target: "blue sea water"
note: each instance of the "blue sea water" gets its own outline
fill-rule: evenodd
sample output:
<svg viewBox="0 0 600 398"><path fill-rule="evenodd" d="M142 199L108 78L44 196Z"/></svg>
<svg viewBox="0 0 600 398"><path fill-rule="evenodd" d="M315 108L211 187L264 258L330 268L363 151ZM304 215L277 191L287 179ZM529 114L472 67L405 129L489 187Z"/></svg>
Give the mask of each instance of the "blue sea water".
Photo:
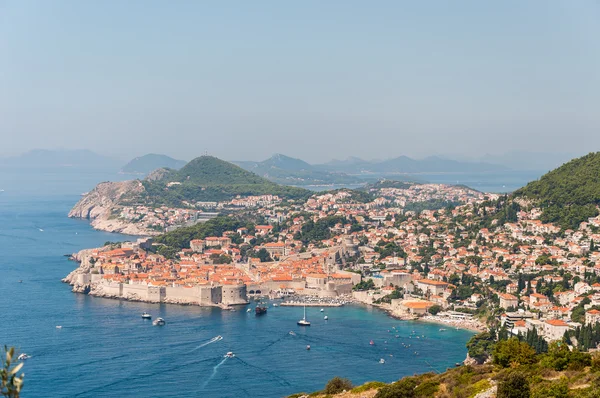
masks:
<svg viewBox="0 0 600 398"><path fill-rule="evenodd" d="M5 172L0 175L0 227L0 345L13 345L32 356L24 365L25 379L23 397L161 397L170 396L193 397L279 397L296 392L320 390L330 378L337 375L350 378L356 385L371 380L391 381L419 372L442 371L465 358L465 343L473 333L452 329L441 333L436 325L395 320L379 310L357 306L307 310L312 326L303 330L295 324L302 314L302 308L270 307L266 316L258 317L242 308L234 312L190 306L157 305L91 297L71 292L69 286L59 281L77 265L63 255L128 237L92 230L86 221L68 219L66 215L81 193L92 188L96 182L115 177L74 171L57 170L34 173ZM145 311L167 319L166 327L154 327L139 316ZM223 358L229 350L237 355L233 358ZM212 341L219 334L223 340Z"/></svg>

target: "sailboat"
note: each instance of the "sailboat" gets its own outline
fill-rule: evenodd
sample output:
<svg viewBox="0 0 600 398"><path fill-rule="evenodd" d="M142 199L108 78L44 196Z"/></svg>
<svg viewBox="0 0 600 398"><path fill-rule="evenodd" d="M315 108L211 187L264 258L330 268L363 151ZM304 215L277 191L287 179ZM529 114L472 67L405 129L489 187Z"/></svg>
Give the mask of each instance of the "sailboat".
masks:
<svg viewBox="0 0 600 398"><path fill-rule="evenodd" d="M310 321L307 321L306 318L306 305L304 305L304 317L296 323L300 326L309 326L311 325Z"/></svg>

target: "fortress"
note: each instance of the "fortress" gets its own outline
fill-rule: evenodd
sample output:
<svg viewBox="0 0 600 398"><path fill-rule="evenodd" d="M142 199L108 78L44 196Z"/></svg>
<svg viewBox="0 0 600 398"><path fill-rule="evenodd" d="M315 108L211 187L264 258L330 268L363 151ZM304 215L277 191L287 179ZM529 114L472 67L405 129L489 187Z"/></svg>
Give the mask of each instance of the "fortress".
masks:
<svg viewBox="0 0 600 398"><path fill-rule="evenodd" d="M211 284L191 286L180 286L176 285L156 286L143 283L125 283L103 280L100 275L88 273L78 273L74 282L74 291L87 292L91 295L112 298L120 298L133 301L140 301L158 303L184 304L206 306L220 306L243 305L248 303L246 288L246 284L237 284L227 285Z"/></svg>

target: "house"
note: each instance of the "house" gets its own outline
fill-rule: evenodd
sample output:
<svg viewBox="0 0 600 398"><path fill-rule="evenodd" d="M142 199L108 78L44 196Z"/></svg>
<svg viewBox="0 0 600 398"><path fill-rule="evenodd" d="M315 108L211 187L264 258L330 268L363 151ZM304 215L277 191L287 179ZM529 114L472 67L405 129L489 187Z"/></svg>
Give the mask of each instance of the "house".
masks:
<svg viewBox="0 0 600 398"><path fill-rule="evenodd" d="M436 304L430 301L420 300L412 300L392 299L392 310L401 314L422 315L426 314L429 308Z"/></svg>
<svg viewBox="0 0 600 398"><path fill-rule="evenodd" d="M515 296L511 294L505 293L501 293L497 296L499 296L500 302L500 308L507 309L512 307L515 308L518 306L518 298Z"/></svg>
<svg viewBox="0 0 600 398"><path fill-rule="evenodd" d="M428 292L434 295L441 295L445 291L449 284L445 282L433 280L425 279L420 280L416 281L417 288L422 290L424 294L428 293Z"/></svg>
<svg viewBox="0 0 600 398"><path fill-rule="evenodd" d="M555 340L559 340L563 338L565 332L570 329L569 325L565 321L556 319L545 320L542 326L543 328L543 333L547 340L551 341Z"/></svg>
<svg viewBox="0 0 600 398"><path fill-rule="evenodd" d="M205 244L204 240L199 239L195 239L190 241L190 248L195 252L201 252L204 250Z"/></svg>
<svg viewBox="0 0 600 398"><path fill-rule="evenodd" d="M595 309L593 309L587 311L585 317L585 323L594 325L595 323L600 322L600 311Z"/></svg>

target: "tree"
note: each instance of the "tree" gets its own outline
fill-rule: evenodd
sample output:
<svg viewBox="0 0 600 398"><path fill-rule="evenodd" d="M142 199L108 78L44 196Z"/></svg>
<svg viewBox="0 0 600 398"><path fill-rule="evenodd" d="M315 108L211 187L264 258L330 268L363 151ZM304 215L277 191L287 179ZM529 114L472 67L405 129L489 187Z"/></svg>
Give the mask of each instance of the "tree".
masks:
<svg viewBox="0 0 600 398"><path fill-rule="evenodd" d="M468 341L466 345L468 349L469 356L475 360L480 364L484 362L489 358L494 346L494 340L492 335L488 332L484 332L478 334L474 336Z"/></svg>
<svg viewBox="0 0 600 398"><path fill-rule="evenodd" d="M536 354L534 349L526 343L519 341L519 338L514 337L507 340L499 341L496 345L493 351L493 363L505 368L515 365L526 365L536 363Z"/></svg>
<svg viewBox="0 0 600 398"><path fill-rule="evenodd" d="M436 305L431 306L428 311L430 314L435 315L441 311L442 309L442 307L441 306L436 304Z"/></svg>
<svg viewBox="0 0 600 398"><path fill-rule="evenodd" d="M265 248L261 248L257 253L257 256L260 260L260 262L268 262L272 261L272 259L269 253Z"/></svg>
<svg viewBox="0 0 600 398"><path fill-rule="evenodd" d="M329 380L324 389L325 394L336 394L341 393L344 391L350 391L353 387L352 383L349 379L338 377L337 376Z"/></svg>
<svg viewBox="0 0 600 398"><path fill-rule="evenodd" d="M4 349L5 355L5 359L3 362L3 366L0 370L0 393L3 397L10 398L19 398L23 383L24 374L18 375L18 373L24 364L22 363L15 364L14 358L16 354L14 347L9 348L5 345Z"/></svg>
<svg viewBox="0 0 600 398"><path fill-rule="evenodd" d="M527 379L523 373L519 372L511 372L507 377L498 384L497 394L497 398L530 398L530 390L529 383Z"/></svg>

